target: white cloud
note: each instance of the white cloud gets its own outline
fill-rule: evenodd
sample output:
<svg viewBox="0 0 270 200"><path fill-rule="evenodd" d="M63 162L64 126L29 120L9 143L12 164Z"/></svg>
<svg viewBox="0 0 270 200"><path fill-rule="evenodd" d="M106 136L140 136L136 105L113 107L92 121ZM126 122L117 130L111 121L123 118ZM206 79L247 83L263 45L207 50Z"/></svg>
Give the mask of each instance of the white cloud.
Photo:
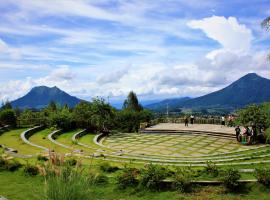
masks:
<svg viewBox="0 0 270 200"><path fill-rule="evenodd" d="M19 49L11 47L4 41L0 38L0 55L3 54L1 55L5 54L9 56L8 57L14 60L17 60L21 58L21 51L20 53Z"/></svg>
<svg viewBox="0 0 270 200"><path fill-rule="evenodd" d="M216 41L221 44L224 49L235 51L249 51L251 44L251 42L253 38L252 31L249 29L244 25L239 23L235 17L230 17L226 19L225 17L217 16L212 16L212 17L201 19L203 20L193 20L188 23L188 27L189 26L194 29L201 29L206 35L208 37Z"/></svg>
<svg viewBox="0 0 270 200"><path fill-rule="evenodd" d="M128 68L120 70L119 70L104 74L103 74L99 76L98 75L97 82L102 85L104 84L113 83L114 83L118 82L124 75L128 73Z"/></svg>

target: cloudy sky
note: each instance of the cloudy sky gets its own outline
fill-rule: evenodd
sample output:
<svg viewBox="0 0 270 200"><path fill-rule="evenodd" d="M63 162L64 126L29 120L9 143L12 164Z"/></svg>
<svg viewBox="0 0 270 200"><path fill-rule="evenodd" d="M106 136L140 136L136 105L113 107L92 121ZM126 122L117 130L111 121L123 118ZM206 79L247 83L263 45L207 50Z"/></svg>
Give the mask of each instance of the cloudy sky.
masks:
<svg viewBox="0 0 270 200"><path fill-rule="evenodd" d="M270 33L260 28L261 21L270 15L270 0L229 0L225 1L215 0L206 0L202 1L188 0L77 0L2 0L0 4L0 100L12 100L23 95L33 87L38 85L57 86L71 94L88 100L96 96L108 97L113 100L123 98L131 90L135 91L143 100L188 96L195 97L214 91L223 87L249 72L255 72L262 76L270 78L270 63L266 58L270 50Z"/></svg>

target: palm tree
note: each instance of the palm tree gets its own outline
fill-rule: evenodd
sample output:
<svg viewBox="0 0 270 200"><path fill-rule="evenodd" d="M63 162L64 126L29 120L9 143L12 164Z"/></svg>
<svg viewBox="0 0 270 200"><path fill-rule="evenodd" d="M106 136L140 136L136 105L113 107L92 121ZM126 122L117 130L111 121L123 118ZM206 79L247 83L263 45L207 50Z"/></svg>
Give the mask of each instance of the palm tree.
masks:
<svg viewBox="0 0 270 200"><path fill-rule="evenodd" d="M266 29L268 32L270 29L270 16L268 17L261 22L261 24L262 28Z"/></svg>

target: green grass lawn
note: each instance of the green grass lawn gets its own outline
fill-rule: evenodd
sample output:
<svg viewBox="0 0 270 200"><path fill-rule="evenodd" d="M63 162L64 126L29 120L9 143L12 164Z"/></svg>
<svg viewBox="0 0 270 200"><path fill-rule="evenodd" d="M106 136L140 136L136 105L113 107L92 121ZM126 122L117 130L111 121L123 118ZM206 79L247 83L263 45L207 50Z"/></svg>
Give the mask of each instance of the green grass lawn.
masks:
<svg viewBox="0 0 270 200"><path fill-rule="evenodd" d="M222 186L195 186L193 192L181 194L175 191L169 191L153 192L137 190L133 188L122 190L117 189L114 178L110 178L110 183L104 186L91 187L91 191L89 195L91 200L150 200L162 200L166 199L175 200L181 199L202 200L210 199L217 200L215 199L226 200L242 199L249 200L257 199L260 200L268 200L270 193L270 189L263 186L257 183L243 185L242 190L235 194L230 193L226 193ZM0 171L0 195L2 195L10 200L37 200L44 199L45 183L44 178L40 176L30 177L23 174L22 170L14 172Z"/></svg>
<svg viewBox="0 0 270 200"><path fill-rule="evenodd" d="M0 137L0 144L3 144L8 147L14 148L14 149L18 150L18 153L23 154L34 154L40 152L40 150L25 143L23 141L20 137L20 134L24 131L28 129L24 128L20 128L22 129L17 129L11 130L2 134Z"/></svg>
<svg viewBox="0 0 270 200"><path fill-rule="evenodd" d="M75 129L77 130L67 131L69 132L64 132L60 135L58 136L56 140L61 143L66 145L71 146L75 144L73 143L72 142L72 136L76 133L80 131L79 129Z"/></svg>
<svg viewBox="0 0 270 200"><path fill-rule="evenodd" d="M44 195L44 181L43 177L37 176L38 177L33 177L25 176L22 171L12 172L3 171L1 172L0 170L0 196L2 195L8 199L11 200L23 200L42 199L41 195Z"/></svg>
<svg viewBox="0 0 270 200"><path fill-rule="evenodd" d="M60 153L66 153L71 151L60 146L55 144L48 139L47 136L53 131L50 129L44 129L32 135L29 139L29 141L33 143L50 149Z"/></svg>
<svg viewBox="0 0 270 200"><path fill-rule="evenodd" d="M82 150L86 153L90 153L89 154L93 152L94 151L90 149L77 144L72 141L72 136L78 132L82 130L79 129L75 129L77 130L74 130L62 133L62 134L57 137L56 141L71 147L73 149L77 149Z"/></svg>

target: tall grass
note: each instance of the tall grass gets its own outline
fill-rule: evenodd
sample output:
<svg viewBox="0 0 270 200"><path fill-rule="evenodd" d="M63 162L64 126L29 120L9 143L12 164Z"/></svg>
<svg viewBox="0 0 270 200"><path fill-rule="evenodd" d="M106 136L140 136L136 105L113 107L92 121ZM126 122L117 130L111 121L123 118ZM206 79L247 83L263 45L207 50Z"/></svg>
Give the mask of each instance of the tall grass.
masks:
<svg viewBox="0 0 270 200"><path fill-rule="evenodd" d="M60 157L55 154L51 154L50 159L47 165L42 168L42 171L45 177L45 183L46 187L45 192L45 199L50 200L84 200L91 199L90 193L90 189L87 177L83 173L82 168L77 163L76 167L72 167L65 162L63 157Z"/></svg>

